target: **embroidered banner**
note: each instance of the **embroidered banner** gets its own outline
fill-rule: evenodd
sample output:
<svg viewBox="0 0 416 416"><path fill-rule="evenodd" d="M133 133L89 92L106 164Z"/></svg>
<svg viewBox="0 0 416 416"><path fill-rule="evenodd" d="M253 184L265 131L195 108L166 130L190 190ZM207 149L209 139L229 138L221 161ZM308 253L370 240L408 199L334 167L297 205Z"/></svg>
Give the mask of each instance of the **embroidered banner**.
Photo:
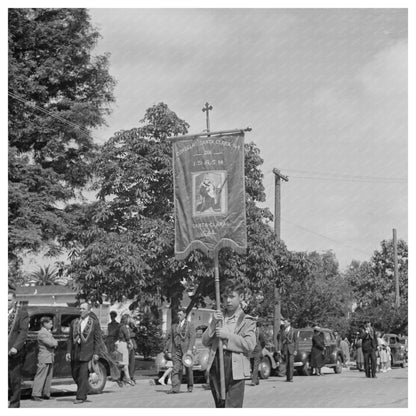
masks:
<svg viewBox="0 0 416 416"><path fill-rule="evenodd" d="M180 140L173 143L174 196L175 208L175 258L180 259L185 259L193 249L199 249L207 255L212 256L214 250L218 250L223 247L230 247L241 254L245 253L247 246L245 202L244 163L244 133L229 135L223 135Z"/></svg>

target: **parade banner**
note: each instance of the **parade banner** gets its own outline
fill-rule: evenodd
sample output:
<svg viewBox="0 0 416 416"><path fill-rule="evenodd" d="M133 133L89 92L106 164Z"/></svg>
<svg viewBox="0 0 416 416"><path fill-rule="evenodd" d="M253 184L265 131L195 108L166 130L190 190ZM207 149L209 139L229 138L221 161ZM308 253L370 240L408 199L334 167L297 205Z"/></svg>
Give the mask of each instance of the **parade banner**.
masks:
<svg viewBox="0 0 416 416"><path fill-rule="evenodd" d="M211 257L214 250L219 250L223 247L229 247L239 253L244 254L247 247L245 201L244 162L244 134L240 132L236 134L193 138L175 141L173 147L174 192L175 214L175 258L180 259L185 259L193 249L198 249Z"/></svg>

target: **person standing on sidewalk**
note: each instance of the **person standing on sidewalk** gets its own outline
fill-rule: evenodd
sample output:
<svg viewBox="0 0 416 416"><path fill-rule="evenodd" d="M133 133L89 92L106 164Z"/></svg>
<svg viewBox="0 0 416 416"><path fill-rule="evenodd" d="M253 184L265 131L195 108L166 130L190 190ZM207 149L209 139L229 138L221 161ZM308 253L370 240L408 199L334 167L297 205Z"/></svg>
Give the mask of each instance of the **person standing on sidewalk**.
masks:
<svg viewBox="0 0 416 416"><path fill-rule="evenodd" d="M279 348L286 364L286 382L293 382L294 366L294 359L296 344L296 337L294 329L292 328L289 320L284 320L284 328L280 332L278 341L280 348Z"/></svg>
<svg viewBox="0 0 416 416"><path fill-rule="evenodd" d="M32 390L32 400L39 401L43 399L50 400L51 390L51 384L53 372L55 349L58 345L58 341L53 336L51 332L53 324L52 318L45 316L40 319L41 327L38 333L37 338L39 351L38 354L38 358L37 371L34 380Z"/></svg>
<svg viewBox="0 0 416 416"><path fill-rule="evenodd" d="M315 370L315 375L322 376L321 369L324 363L324 358L325 344L320 332L321 331L319 327L313 327L314 332L312 338L311 362L311 367Z"/></svg>
<svg viewBox="0 0 416 416"><path fill-rule="evenodd" d="M115 344L118 339L119 331L120 324L116 321L117 313L116 311L111 311L110 313L110 317L111 321L108 324L107 328L108 330L106 340L106 345L109 353L111 353L115 351Z"/></svg>
<svg viewBox="0 0 416 416"><path fill-rule="evenodd" d="M136 385L135 378L136 365L136 361L137 339L136 341L137 333L137 328L134 319L130 315L129 320L129 325L130 335L131 347L129 350L129 373L131 381Z"/></svg>
<svg viewBox="0 0 416 416"><path fill-rule="evenodd" d="M77 405L86 401L89 388L89 375L88 364L91 359L96 362L99 358L99 349L102 341L101 336L101 329L98 320L90 315L90 306L87 302L83 302L80 306L81 316L71 322L67 348L66 360L71 363L72 376L77 386L76 398L73 403Z"/></svg>
<svg viewBox="0 0 416 416"><path fill-rule="evenodd" d="M131 334L129 322L130 320L130 315L126 313L121 316L118 340L116 344L118 352L121 353L121 359L118 364L122 367L122 378L120 381L133 386L135 383L131 379L129 370L130 354L131 349L132 351L133 345L131 339Z"/></svg>
<svg viewBox="0 0 416 416"><path fill-rule="evenodd" d="M21 386L21 372L23 356L22 355L22 351L27 337L29 318L27 310L21 303L17 304L16 299L16 288L9 281L8 296L8 377L9 399L9 408L20 408Z"/></svg>
<svg viewBox="0 0 416 416"><path fill-rule="evenodd" d="M374 330L371 325L371 322L367 321L365 324L364 330L361 336L362 342L362 349L364 357L364 366L366 374L366 377L371 378L369 377L376 378L376 367L377 369L376 353L378 344L377 343L377 339Z"/></svg>
<svg viewBox="0 0 416 416"><path fill-rule="evenodd" d="M224 314L220 311L214 312L211 321L201 337L203 345L209 347L209 355L207 369L210 375L209 381L216 408L223 408L227 407L242 408L244 399L245 379L250 376L250 362L248 357L254 349L256 344L256 323L254 318L244 313L240 305L243 298L244 288L241 284L229 282L228 286L224 292L223 301L225 308ZM221 392L219 359L219 339L223 340L223 347L225 390L225 399L221 399Z"/></svg>
<svg viewBox="0 0 416 416"><path fill-rule="evenodd" d="M264 336L261 330L261 325L257 320L256 335L256 345L253 351L250 359L252 367L252 374L250 386L255 386L259 384L258 371L259 367L262 357L262 351L265 345L265 341Z"/></svg>
<svg viewBox="0 0 416 416"><path fill-rule="evenodd" d="M172 325L171 330L168 336L165 348L165 353L169 352L167 348L171 344L171 350L173 366L172 375L172 389L166 393L169 394L179 393L182 379L183 369L183 360L184 355L191 355L195 342L196 335L194 325L186 319L186 308L182 308L177 312L178 323ZM192 367L186 367L187 377L187 386L188 392L193 392L193 368Z"/></svg>

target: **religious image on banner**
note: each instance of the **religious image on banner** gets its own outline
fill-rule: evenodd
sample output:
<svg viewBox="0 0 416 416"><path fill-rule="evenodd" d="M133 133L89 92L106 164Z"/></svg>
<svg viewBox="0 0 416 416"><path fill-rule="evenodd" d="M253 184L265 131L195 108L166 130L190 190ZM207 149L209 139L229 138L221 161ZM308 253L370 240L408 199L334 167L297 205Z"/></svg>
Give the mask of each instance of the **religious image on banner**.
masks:
<svg viewBox="0 0 416 416"><path fill-rule="evenodd" d="M180 139L173 142L174 197L175 209L175 258L184 260L192 250L198 249L210 256L214 250L219 250L223 247L228 247L239 253L244 254L247 246L245 199L244 154L244 133L235 133L216 136Z"/></svg>
<svg viewBox="0 0 416 416"><path fill-rule="evenodd" d="M227 183L227 171L205 171L201 172L192 172L192 186L193 216L212 215L227 215L227 209L228 192Z"/></svg>

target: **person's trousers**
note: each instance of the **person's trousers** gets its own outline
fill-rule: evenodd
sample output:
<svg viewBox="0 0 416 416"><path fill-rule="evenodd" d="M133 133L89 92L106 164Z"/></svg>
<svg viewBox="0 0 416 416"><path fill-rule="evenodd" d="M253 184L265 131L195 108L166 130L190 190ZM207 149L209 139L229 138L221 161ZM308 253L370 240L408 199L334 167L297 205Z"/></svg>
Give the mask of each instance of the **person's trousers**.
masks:
<svg viewBox="0 0 416 416"><path fill-rule="evenodd" d="M367 378L368 377L375 377L376 374L377 364L376 354L374 350L369 352L363 352L364 358L364 366Z"/></svg>
<svg viewBox="0 0 416 416"><path fill-rule="evenodd" d="M257 354L253 357L250 360L252 364L252 382L255 384L259 384L258 371L259 373L259 367L261 360L262 357L261 353L259 354Z"/></svg>
<svg viewBox="0 0 416 416"><path fill-rule="evenodd" d="M9 408L20 408L21 386L21 376L22 358L20 354L16 354L15 356L8 356L8 386L10 395L9 398Z"/></svg>
<svg viewBox="0 0 416 416"><path fill-rule="evenodd" d="M89 381L88 361L80 361L75 359L71 361L72 376L74 380L77 385L76 399L81 400L86 400L89 388L89 384L88 379Z"/></svg>
<svg viewBox="0 0 416 416"><path fill-rule="evenodd" d="M51 384L53 373L53 363L38 363L37 370L34 380L32 391L32 396L37 397L45 396L46 397L50 397L51 391Z"/></svg>
<svg viewBox="0 0 416 416"><path fill-rule="evenodd" d="M133 348L129 350L129 366L128 364L129 373L131 380L134 380L135 368L135 351Z"/></svg>
<svg viewBox="0 0 416 416"><path fill-rule="evenodd" d="M285 353L286 373L286 380L289 381L293 380L294 370L294 354Z"/></svg>
<svg viewBox="0 0 416 416"><path fill-rule="evenodd" d="M218 349L210 370L209 381L216 408L242 408L243 406L245 384L245 380L233 380L232 367L232 352L224 350L224 364L225 400L221 399L220 369L219 364L219 353Z"/></svg>
<svg viewBox="0 0 416 416"><path fill-rule="evenodd" d="M182 357L183 355L180 347L173 351L172 356L173 367L172 374L172 391L179 392L182 381L183 371L183 366ZM187 381L187 387L189 388L193 387L194 382L193 381L193 371L192 367L186 367Z"/></svg>

